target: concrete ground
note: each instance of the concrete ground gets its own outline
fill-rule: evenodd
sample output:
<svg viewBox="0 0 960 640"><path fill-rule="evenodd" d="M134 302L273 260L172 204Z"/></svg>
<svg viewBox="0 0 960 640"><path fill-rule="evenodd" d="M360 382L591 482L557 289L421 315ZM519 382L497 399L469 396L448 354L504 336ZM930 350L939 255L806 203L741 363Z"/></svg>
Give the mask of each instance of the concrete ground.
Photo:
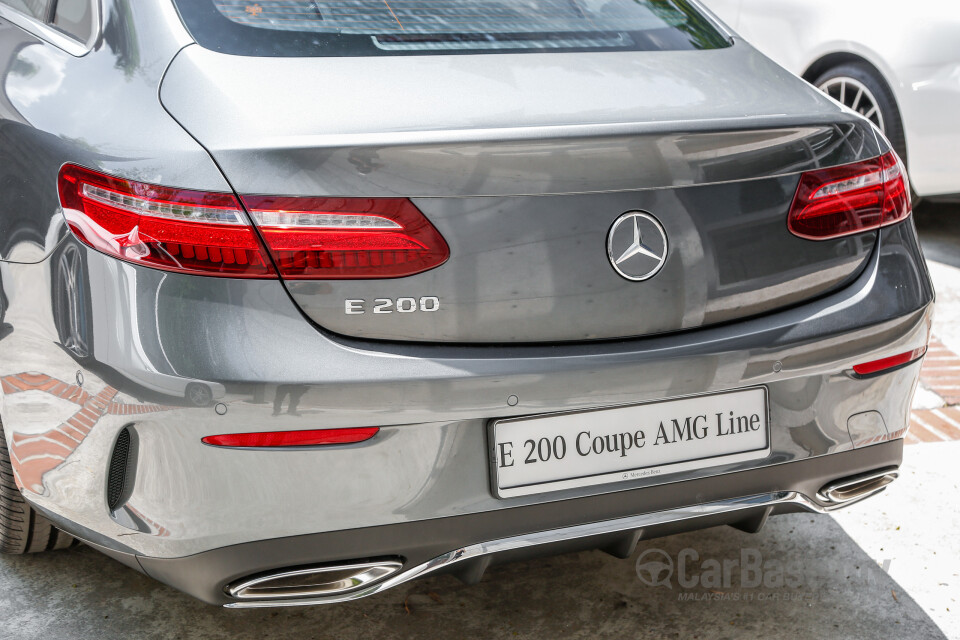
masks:
<svg viewBox="0 0 960 640"><path fill-rule="evenodd" d="M585 552L491 569L478 586L468 587L449 577L428 578L356 603L318 608L239 611L222 609L199 603L84 547L62 552L0 559L0 638L319 638L360 637L391 638L609 638L729 638L772 637L799 638L960 638L960 513L958 495L960 443L943 436L907 446L901 478L882 495L831 516L791 515L772 519L760 534L751 535L726 527L643 542L631 560L618 560L599 552ZM947 351L960 354L960 206L922 207L916 218L938 290L938 316L933 330ZM920 410L933 412L950 409L941 388L926 378ZM683 571L668 572L656 563L664 562Z"/></svg>

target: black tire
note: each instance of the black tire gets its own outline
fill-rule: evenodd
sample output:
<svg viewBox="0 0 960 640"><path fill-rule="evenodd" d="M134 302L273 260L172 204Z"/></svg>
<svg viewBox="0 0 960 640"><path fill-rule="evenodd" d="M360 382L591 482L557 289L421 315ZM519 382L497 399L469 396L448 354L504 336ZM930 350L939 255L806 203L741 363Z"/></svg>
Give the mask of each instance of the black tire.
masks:
<svg viewBox="0 0 960 640"><path fill-rule="evenodd" d="M894 95L887 82L871 65L861 62L849 62L831 68L819 76L812 84L821 89L829 82L844 78L848 78L864 86L870 93L882 117L880 126L876 119L870 118L878 125L905 163L907 162L907 152L902 118ZM856 110L865 116L867 109L859 104ZM844 102L850 107L853 97L849 96Z"/></svg>
<svg viewBox="0 0 960 640"><path fill-rule="evenodd" d="M75 538L57 529L45 518L34 510L25 502L16 485L2 424L0 421L0 552L10 554L19 554L67 548L79 544Z"/></svg>

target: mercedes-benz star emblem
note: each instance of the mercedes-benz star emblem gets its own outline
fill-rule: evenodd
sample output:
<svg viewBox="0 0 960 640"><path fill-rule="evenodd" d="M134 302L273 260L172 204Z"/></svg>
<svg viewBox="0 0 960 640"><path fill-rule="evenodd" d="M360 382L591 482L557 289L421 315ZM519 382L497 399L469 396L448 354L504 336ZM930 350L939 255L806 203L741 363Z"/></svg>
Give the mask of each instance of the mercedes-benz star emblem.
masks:
<svg viewBox="0 0 960 640"><path fill-rule="evenodd" d="M659 272L666 260L668 249L666 234L658 220L648 213L633 211L621 215L613 224L608 234L607 245L608 256L613 267L621 276L632 281L642 281L651 278Z"/></svg>

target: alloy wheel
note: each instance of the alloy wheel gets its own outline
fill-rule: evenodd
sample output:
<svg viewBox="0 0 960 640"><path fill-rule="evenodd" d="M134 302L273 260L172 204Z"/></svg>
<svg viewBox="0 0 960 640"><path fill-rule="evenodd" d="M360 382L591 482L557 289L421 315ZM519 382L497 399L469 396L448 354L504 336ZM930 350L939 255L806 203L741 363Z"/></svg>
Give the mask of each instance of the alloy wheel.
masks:
<svg viewBox="0 0 960 640"><path fill-rule="evenodd" d="M883 114L873 93L861 82L853 78L844 76L838 76L823 82L818 88L822 91L842 104L864 116L876 125L885 134L885 124Z"/></svg>

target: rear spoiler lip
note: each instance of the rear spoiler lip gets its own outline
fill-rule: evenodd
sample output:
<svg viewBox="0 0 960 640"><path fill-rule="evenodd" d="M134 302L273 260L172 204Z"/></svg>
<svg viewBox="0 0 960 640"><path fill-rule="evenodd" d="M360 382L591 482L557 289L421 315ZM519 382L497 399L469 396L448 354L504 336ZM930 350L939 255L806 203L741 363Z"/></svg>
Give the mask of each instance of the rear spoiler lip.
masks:
<svg viewBox="0 0 960 640"><path fill-rule="evenodd" d="M299 163L312 156L324 165L324 172L301 173L296 182L283 184L287 195L346 197L449 197L558 195L618 192L718 184L786 176L878 157L890 147L865 120L840 113L796 125L796 118L780 117L672 123L574 126L521 129L425 132L416 144L401 143L408 133L329 136L298 148L275 146L265 140L258 153L265 166L287 166L292 156ZM278 189L269 172L245 172L236 188L244 194L274 193ZM250 149L219 150L221 166L248 165Z"/></svg>

